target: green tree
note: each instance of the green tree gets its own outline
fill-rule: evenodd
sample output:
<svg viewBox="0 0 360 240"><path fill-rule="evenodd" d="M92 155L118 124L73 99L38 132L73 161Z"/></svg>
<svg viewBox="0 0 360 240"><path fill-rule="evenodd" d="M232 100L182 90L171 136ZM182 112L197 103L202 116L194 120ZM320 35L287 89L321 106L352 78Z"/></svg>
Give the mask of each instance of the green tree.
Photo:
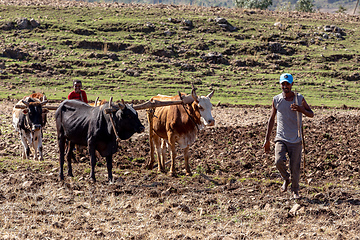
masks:
<svg viewBox="0 0 360 240"><path fill-rule="evenodd" d="M296 9L297 11L304 12L315 12L314 7L313 0L298 0L296 4L295 10Z"/></svg>
<svg viewBox="0 0 360 240"><path fill-rule="evenodd" d="M272 6L272 0L234 0L234 3L236 7L243 8L259 9L263 9L261 10L267 9L271 4Z"/></svg>
<svg viewBox="0 0 360 240"><path fill-rule="evenodd" d="M339 9L335 12L338 13L346 13L347 9L341 5L339 5Z"/></svg>

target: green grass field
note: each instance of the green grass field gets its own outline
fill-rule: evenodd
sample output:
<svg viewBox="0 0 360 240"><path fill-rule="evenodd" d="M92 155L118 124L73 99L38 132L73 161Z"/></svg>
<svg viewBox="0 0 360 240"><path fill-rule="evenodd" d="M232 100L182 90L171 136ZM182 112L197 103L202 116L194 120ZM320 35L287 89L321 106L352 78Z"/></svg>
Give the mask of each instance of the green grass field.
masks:
<svg viewBox="0 0 360 240"><path fill-rule="evenodd" d="M360 103L358 94L359 74L359 56L360 40L357 35L360 20L357 16L337 15L322 13L306 14L283 12L261 11L221 8L199 8L188 6L105 4L90 4L86 7L75 3L73 6L1 6L0 31L0 99L14 98L19 99L26 94L39 91L44 92L50 100L64 100L71 89L73 79L81 79L90 100L101 99L107 99L112 95L117 101L122 98L126 101L146 100L156 94L175 95L179 91L190 93L192 82L198 89L198 94L204 95L215 89L213 103L243 104L250 105L270 105L273 96L281 91L278 82L279 76L286 71L294 75L295 81L294 89L305 96L311 106L345 106L359 107ZM21 30L17 20L22 18L35 19L41 26ZM236 32L226 30L226 25L221 26L216 22L217 17L225 18L229 24L237 28ZM335 32L326 32L323 28L327 25L336 25ZM212 53L217 53L217 58L207 57ZM187 24L191 20L192 25Z"/></svg>

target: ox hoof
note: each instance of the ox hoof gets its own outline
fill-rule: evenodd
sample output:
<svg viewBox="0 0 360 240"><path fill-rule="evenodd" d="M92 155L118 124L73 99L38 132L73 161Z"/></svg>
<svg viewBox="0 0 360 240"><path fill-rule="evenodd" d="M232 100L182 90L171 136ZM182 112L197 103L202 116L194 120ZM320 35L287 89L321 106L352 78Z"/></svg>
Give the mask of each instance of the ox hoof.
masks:
<svg viewBox="0 0 360 240"><path fill-rule="evenodd" d="M150 170L154 169L153 168L153 165L147 165L145 168L145 169Z"/></svg>
<svg viewBox="0 0 360 240"><path fill-rule="evenodd" d="M187 172L186 175L187 176L192 176L192 173L191 172Z"/></svg>
<svg viewBox="0 0 360 240"><path fill-rule="evenodd" d="M281 188L282 193L283 192L286 192L288 188L289 183L290 185L290 180L286 179L288 180L284 180L284 182Z"/></svg>
<svg viewBox="0 0 360 240"><path fill-rule="evenodd" d="M174 177L176 177L176 173L174 172L169 172L169 176Z"/></svg>

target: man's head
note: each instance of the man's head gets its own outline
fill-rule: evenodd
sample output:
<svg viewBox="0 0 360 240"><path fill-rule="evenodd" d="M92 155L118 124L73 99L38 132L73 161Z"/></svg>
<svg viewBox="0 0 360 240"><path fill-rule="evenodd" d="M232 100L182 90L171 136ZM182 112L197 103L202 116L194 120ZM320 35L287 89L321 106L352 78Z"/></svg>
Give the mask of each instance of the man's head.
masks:
<svg viewBox="0 0 360 240"><path fill-rule="evenodd" d="M284 93L289 93L291 90L293 83L293 79L292 75L288 73L285 73L280 76L280 81L281 87Z"/></svg>
<svg viewBox="0 0 360 240"><path fill-rule="evenodd" d="M288 73L285 73L281 75L280 78L280 84L282 84L284 82L288 82L290 84L294 83L293 82L293 77L292 75Z"/></svg>
<svg viewBox="0 0 360 240"><path fill-rule="evenodd" d="M79 80L74 80L73 83L74 90L76 93L80 93L81 91L82 86L82 82Z"/></svg>

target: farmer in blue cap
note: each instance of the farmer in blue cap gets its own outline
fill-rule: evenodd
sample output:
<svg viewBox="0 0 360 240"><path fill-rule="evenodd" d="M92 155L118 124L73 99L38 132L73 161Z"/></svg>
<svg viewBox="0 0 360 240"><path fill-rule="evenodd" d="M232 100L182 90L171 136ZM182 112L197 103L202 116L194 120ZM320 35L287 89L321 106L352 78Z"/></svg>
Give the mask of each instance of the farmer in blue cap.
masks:
<svg viewBox="0 0 360 240"><path fill-rule="evenodd" d="M313 117L314 113L301 94L294 93L292 90L293 82L293 77L290 73L285 73L280 76L280 81L282 92L274 97L273 99L271 115L269 119L266 133L265 142L263 146L267 154L270 150L270 137L275 121L275 117L277 114L277 129L275 139L275 164L281 175L284 180L281 190L286 193L289 184L291 183L291 188L295 199L299 199L299 185L302 148L301 128L302 124L302 114L308 117ZM285 164L287 160L286 153L288 152L290 175Z"/></svg>

